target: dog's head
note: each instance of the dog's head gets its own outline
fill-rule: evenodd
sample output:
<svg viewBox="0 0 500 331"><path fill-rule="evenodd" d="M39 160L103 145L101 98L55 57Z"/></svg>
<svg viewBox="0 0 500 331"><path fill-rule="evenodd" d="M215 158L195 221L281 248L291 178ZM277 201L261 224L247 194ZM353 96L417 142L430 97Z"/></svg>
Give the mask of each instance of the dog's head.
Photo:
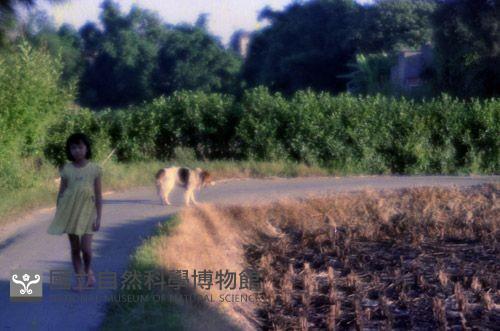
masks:
<svg viewBox="0 0 500 331"><path fill-rule="evenodd" d="M195 169L198 171L201 185L199 186L204 187L211 185L214 185L211 174L208 171L202 170L199 168Z"/></svg>

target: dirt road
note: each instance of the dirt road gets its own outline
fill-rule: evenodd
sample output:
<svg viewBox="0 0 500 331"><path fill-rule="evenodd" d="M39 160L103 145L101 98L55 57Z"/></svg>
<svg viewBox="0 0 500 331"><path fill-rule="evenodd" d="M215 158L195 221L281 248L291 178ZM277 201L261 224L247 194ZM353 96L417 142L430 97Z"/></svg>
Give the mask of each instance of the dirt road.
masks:
<svg viewBox="0 0 500 331"><path fill-rule="evenodd" d="M78 294L65 290L50 289L50 271L58 269L71 270L69 243L66 236L51 236L45 232L54 212L53 208L35 212L21 221L0 228L0 330L63 330L67 329L96 330L102 321L106 296L113 294L112 290L97 289ZM487 182L500 182L500 176L470 177L440 176L370 176L366 177L318 177L287 179L257 179L226 181L214 186L207 188L198 194L199 202L240 203L266 202L281 197L294 197L320 193L351 191L367 188L382 189L421 186L469 186ZM93 247L94 255L93 267L95 271L110 271L121 275L126 268L129 256L140 243L151 234L158 222L162 222L181 208L182 194L180 190L175 190L172 202L178 206L162 206L157 198L153 187L143 187L105 196L103 211L102 228L94 237ZM43 272L43 302L10 302L9 295L10 272L15 269L24 269L37 270Z"/></svg>

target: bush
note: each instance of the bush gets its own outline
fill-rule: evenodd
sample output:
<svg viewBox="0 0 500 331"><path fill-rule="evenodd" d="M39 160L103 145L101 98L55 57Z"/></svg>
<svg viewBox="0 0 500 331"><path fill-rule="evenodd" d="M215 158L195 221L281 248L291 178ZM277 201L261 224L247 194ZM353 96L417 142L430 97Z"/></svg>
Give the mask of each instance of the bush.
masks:
<svg viewBox="0 0 500 331"><path fill-rule="evenodd" d="M462 101L444 94L438 97L420 102L404 98L385 97L379 94L365 97L342 94L335 96L325 93L315 93L309 90L296 92L291 99L284 99L279 93L271 95L266 88L259 87L246 92L241 103L242 116L236 132L244 157L262 160L281 158L357 172L380 173L456 173L466 171L495 173L499 171L500 103L498 99Z"/></svg>
<svg viewBox="0 0 500 331"><path fill-rule="evenodd" d="M197 160L195 151L191 148L181 147L178 147L174 148L174 153L173 158L178 165L182 165L191 164L195 162Z"/></svg>
<svg viewBox="0 0 500 331"><path fill-rule="evenodd" d="M398 173L403 174L480 172L494 173L499 171L500 103L498 99L463 101L444 94L429 100L418 101L408 98L387 97L380 94L369 96L354 96L345 93L334 96L309 90L299 91L287 99L279 93L272 94L264 86L245 91L239 103L231 96L214 93L179 91L168 97L161 97L150 103L118 110L108 110L98 113L82 110L66 115L58 126L52 127L48 139L58 143L49 145L47 154L51 159L60 161L63 156L54 156L65 135L76 129L87 131L97 140L102 151L109 150L109 145L117 148L117 158L122 161L133 161L154 159L163 160L177 158L182 160L231 158L264 161L298 162L340 170L347 173Z"/></svg>
<svg viewBox="0 0 500 331"><path fill-rule="evenodd" d="M72 134L76 132L81 132L86 134L91 139L93 158L95 160L103 160L111 150L108 135L106 123L103 117L95 114L93 111L85 108L70 108L51 126L47 132L46 139L46 143L44 151L45 157L53 164L59 167L68 161L65 149L66 140Z"/></svg>
<svg viewBox="0 0 500 331"><path fill-rule="evenodd" d="M69 107L72 91L61 89L59 82L61 66L58 60L51 59L45 51L34 49L22 42L15 53L0 54L0 179L0 185L6 189L31 185L36 180L35 171L43 157L58 167L67 161L63 145L70 134L77 131L88 134L93 143L94 159L101 160L115 147L118 161L168 160L173 158L180 162L193 162L198 159L218 159L227 158L263 161L303 162L310 165L327 167L349 173L453 173L468 172L499 173L500 103L498 99L490 99L463 101L444 94L429 100L416 101L412 99L388 97L379 94L370 96L355 96L344 93L334 96L309 90L299 91L289 98L261 87L246 90L240 101L231 95L193 91L178 91L167 97L160 97L151 102L120 109L95 112L85 108Z"/></svg>
<svg viewBox="0 0 500 331"><path fill-rule="evenodd" d="M270 160L270 161L288 158L284 142L284 138L287 127L287 116L289 104L283 96L279 93L272 95L266 87L259 87L245 91L243 98L240 105L242 116L236 131L237 137L242 155L248 159L263 160Z"/></svg>
<svg viewBox="0 0 500 331"><path fill-rule="evenodd" d="M14 188L24 186L30 186L31 177L26 175L26 171L33 171L21 166L23 158L42 159L47 129L63 111L72 98L72 91L62 87L59 81L62 68L59 59L52 59L46 50L33 48L25 42L21 42L14 51L0 54L0 186L4 188Z"/></svg>
<svg viewBox="0 0 500 331"><path fill-rule="evenodd" d="M221 158L234 154L233 138L236 125L239 119L237 111L234 107L234 97L229 95L191 91L179 91L166 98L159 98L152 103L152 110L158 114L160 128L157 143L157 158L164 159L171 157L174 147L178 146L189 147L194 149L198 158L204 159L211 158Z"/></svg>
<svg viewBox="0 0 500 331"><path fill-rule="evenodd" d="M98 115L102 122L105 126L112 146L116 148L116 154L119 161L141 161L156 158L156 141L160 127L160 125L157 112L151 111L149 104L117 110L106 110Z"/></svg>
<svg viewBox="0 0 500 331"><path fill-rule="evenodd" d="M105 111L102 115L108 125L108 131L112 145L116 147L119 160L123 161L142 160L155 158L161 160L172 158L176 147L186 147L194 150L198 158L220 158L234 154L233 139L238 116L233 105L235 100L232 96L213 93L179 91L168 97L161 97L140 106L130 107L126 109Z"/></svg>

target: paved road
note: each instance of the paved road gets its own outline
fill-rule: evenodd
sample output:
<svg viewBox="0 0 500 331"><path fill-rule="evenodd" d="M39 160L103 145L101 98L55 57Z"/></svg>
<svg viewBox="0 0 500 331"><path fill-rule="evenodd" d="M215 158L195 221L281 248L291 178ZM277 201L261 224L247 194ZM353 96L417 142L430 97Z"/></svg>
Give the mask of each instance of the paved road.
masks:
<svg viewBox="0 0 500 331"><path fill-rule="evenodd" d="M97 330L103 318L103 309L106 301L105 296L112 294L111 290L96 289L86 294L78 294L65 290L50 289L49 270L71 269L69 245L66 236L53 236L46 234L47 227L54 213L54 208L35 212L21 221L0 228L0 330L65 330L69 329L88 330ZM468 186L488 182L500 182L500 176L476 177L430 176L368 176L366 177L318 177L287 179L256 179L228 181L207 188L198 195L201 202L237 203L264 202L284 196L295 197L309 194L358 190L367 187L379 189L422 186ZM153 187L143 187L104 196L102 228L95 236L93 244L94 258L93 265L95 271L111 271L121 275L126 268L129 256L140 243L151 234L157 224L178 211L180 206L160 206ZM9 302L9 284L10 272L15 269L30 269L43 271L43 302ZM178 189L173 196L173 204L182 203L182 193Z"/></svg>

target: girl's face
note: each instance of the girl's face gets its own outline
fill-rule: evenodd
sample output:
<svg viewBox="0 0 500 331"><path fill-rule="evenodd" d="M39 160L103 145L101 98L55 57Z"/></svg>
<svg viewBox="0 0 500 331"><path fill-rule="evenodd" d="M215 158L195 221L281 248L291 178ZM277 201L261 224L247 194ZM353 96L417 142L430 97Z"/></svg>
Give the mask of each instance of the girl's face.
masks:
<svg viewBox="0 0 500 331"><path fill-rule="evenodd" d="M87 148L85 144L81 141L80 141L76 144L71 144L70 147L70 151L75 161L79 161L84 160L87 152Z"/></svg>

